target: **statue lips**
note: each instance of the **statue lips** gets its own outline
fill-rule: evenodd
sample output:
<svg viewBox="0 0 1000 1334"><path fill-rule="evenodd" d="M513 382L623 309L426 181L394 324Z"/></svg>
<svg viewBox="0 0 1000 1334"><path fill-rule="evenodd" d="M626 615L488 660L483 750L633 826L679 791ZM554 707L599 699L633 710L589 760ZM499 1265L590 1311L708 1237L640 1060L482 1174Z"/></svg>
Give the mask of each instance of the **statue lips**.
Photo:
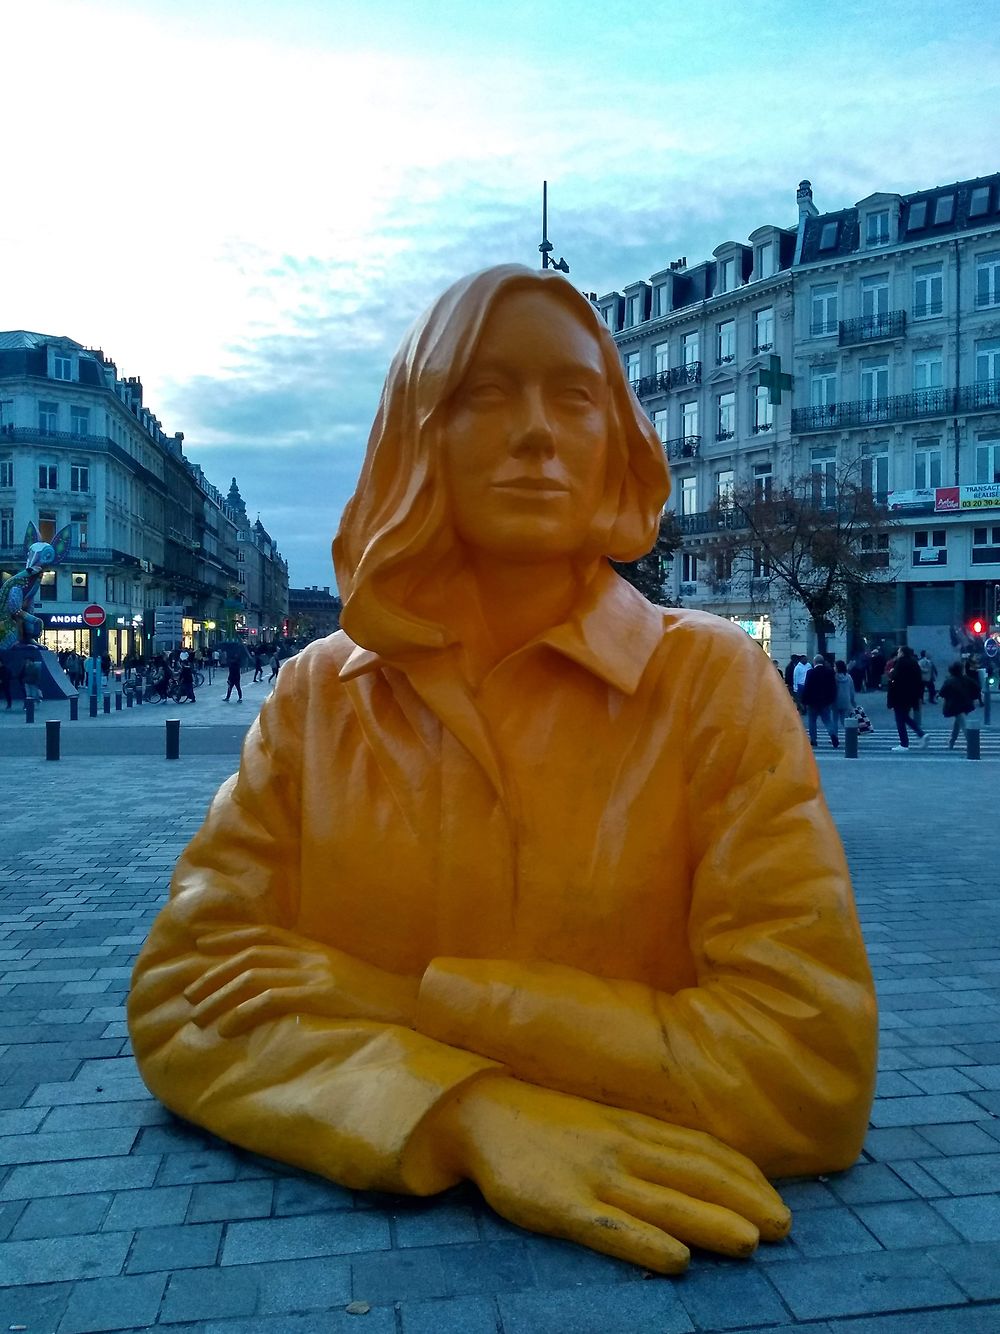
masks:
<svg viewBox="0 0 1000 1334"><path fill-rule="evenodd" d="M549 496L569 493L569 487L555 479L544 477L523 477L500 481L493 483L493 489L501 491Z"/></svg>

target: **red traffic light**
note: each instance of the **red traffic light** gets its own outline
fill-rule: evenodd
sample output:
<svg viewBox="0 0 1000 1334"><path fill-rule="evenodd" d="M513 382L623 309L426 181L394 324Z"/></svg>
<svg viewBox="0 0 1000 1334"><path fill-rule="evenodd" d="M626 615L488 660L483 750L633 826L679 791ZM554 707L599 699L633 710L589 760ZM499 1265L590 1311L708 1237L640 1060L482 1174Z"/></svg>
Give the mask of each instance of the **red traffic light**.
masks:
<svg viewBox="0 0 1000 1334"><path fill-rule="evenodd" d="M976 635L984 634L986 627L985 619L977 617L971 621L969 627L972 633Z"/></svg>

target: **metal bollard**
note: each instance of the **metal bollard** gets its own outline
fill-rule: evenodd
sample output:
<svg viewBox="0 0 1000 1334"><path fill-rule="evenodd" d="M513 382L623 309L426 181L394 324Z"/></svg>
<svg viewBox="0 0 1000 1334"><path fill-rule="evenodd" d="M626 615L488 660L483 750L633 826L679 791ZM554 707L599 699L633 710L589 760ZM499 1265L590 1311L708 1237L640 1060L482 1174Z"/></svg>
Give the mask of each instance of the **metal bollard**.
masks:
<svg viewBox="0 0 1000 1334"><path fill-rule="evenodd" d="M966 717L966 740L967 752L966 757L971 760L981 760L981 724L978 717Z"/></svg>
<svg viewBox="0 0 1000 1334"><path fill-rule="evenodd" d="M126 691L126 705L128 709L133 708L135 691L133 690Z"/></svg>
<svg viewBox="0 0 1000 1334"><path fill-rule="evenodd" d="M117 689L115 693L115 711L122 711L122 693L121 689Z"/></svg>
<svg viewBox="0 0 1000 1334"><path fill-rule="evenodd" d="M857 718L846 718L844 725L844 749L845 759L858 759L858 740L859 732Z"/></svg>
<svg viewBox="0 0 1000 1334"><path fill-rule="evenodd" d="M59 720L49 719L45 722L46 732L46 761L60 761L60 730L61 724Z"/></svg>
<svg viewBox="0 0 1000 1334"><path fill-rule="evenodd" d="M991 726L991 692L988 680L983 688L983 726Z"/></svg>
<svg viewBox="0 0 1000 1334"><path fill-rule="evenodd" d="M145 687L144 683L141 679L137 684L134 694L137 705L142 706Z"/></svg>
<svg viewBox="0 0 1000 1334"><path fill-rule="evenodd" d="M25 701L25 722L30 724L34 722L35 708L35 700L26 696Z"/></svg>
<svg viewBox="0 0 1000 1334"><path fill-rule="evenodd" d="M179 719L167 719L165 725L166 729L165 740L165 758L169 760L179 759L180 743L180 728L181 724Z"/></svg>
<svg viewBox="0 0 1000 1334"><path fill-rule="evenodd" d="M75 694L69 698L70 716L70 721L78 721L79 696Z"/></svg>
<svg viewBox="0 0 1000 1334"><path fill-rule="evenodd" d="M110 715L111 709L111 698L110 693L105 693L103 697L103 711L105 715Z"/></svg>
<svg viewBox="0 0 1000 1334"><path fill-rule="evenodd" d="M89 716L92 718L96 718L98 713L97 700L96 694L91 693L89 697Z"/></svg>

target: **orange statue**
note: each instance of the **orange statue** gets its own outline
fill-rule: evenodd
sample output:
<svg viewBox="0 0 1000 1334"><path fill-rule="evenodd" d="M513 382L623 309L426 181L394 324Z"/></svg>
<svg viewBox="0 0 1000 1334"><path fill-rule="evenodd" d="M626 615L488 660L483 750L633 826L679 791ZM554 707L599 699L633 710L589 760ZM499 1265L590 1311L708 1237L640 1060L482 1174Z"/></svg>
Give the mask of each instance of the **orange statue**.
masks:
<svg viewBox="0 0 1000 1334"><path fill-rule="evenodd" d="M345 629L290 660L245 742L239 773L223 786L184 855L136 967L128 1015L137 1057L149 1089L175 1112L240 1145L355 1187L432 1194L468 1177L507 1219L667 1273L685 1268L690 1244L737 1256L787 1232L791 1216L765 1178L848 1168L860 1150L874 1086L875 1002L846 867L800 721L773 666L744 632L716 616L651 606L606 561L634 559L650 547L670 482L661 444L626 383L615 346L589 303L558 275L505 265L457 282L411 330L390 369L359 483L333 546Z"/></svg>

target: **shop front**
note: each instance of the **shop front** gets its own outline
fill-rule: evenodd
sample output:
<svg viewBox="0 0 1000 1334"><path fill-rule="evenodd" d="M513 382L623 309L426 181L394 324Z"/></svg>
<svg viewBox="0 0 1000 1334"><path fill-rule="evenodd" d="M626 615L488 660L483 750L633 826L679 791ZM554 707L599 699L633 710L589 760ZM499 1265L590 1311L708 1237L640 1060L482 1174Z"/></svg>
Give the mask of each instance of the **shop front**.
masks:
<svg viewBox="0 0 1000 1334"><path fill-rule="evenodd" d="M55 653L74 651L83 657L89 657L96 645L95 632L85 624L83 612L66 612L37 613L43 624L43 631L39 639L41 645ZM142 654L144 640L142 618L113 613L108 615L103 629L106 633L106 650L115 665L120 665L130 653Z"/></svg>
<svg viewBox="0 0 1000 1334"><path fill-rule="evenodd" d="M764 615L757 617L730 617L730 619L759 644L764 651L770 655L772 637L770 616Z"/></svg>

